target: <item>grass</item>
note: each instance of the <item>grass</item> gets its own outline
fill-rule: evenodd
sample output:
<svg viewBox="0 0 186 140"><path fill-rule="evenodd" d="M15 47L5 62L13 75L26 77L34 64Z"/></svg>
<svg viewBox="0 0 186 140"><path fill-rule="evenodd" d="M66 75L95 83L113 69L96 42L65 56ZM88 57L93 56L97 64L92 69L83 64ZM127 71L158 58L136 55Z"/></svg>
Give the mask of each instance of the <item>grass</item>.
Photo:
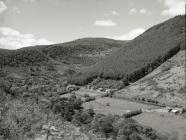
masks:
<svg viewBox="0 0 186 140"><path fill-rule="evenodd" d="M186 130L186 119L185 119L180 116L176 116L172 114L163 114L163 115L160 113L154 113L150 112L152 113L143 113L140 115L134 117L135 120L141 124L146 126L150 126L151 127L159 132L164 133L168 133L169 135L173 134L177 134L177 136L179 140L183 140Z"/></svg>
<svg viewBox="0 0 186 140"><path fill-rule="evenodd" d="M143 104L129 101L125 100L121 100L112 98L104 97L105 98L101 98L94 101L88 102L83 104L84 107L88 109L90 107L94 108L97 113L111 114L115 115L116 114L121 115L129 111L133 111L141 109L153 109L160 108L156 106ZM108 105L109 103L109 107Z"/></svg>
<svg viewBox="0 0 186 140"><path fill-rule="evenodd" d="M178 53L173 57L164 63L152 72L146 76L127 87L115 93L116 98L123 98L125 97L130 99L135 98L144 98L145 100L150 99L156 100L157 101L162 104L174 106L174 105L185 106L186 100L184 92L185 90L185 56L185 51L181 51ZM162 71L163 67L164 69L165 67L169 69L168 71Z"/></svg>
<svg viewBox="0 0 186 140"><path fill-rule="evenodd" d="M80 90L76 91L76 95L84 97L85 94L89 95L90 97L94 97L99 96L104 93L101 92L93 91L81 88Z"/></svg>

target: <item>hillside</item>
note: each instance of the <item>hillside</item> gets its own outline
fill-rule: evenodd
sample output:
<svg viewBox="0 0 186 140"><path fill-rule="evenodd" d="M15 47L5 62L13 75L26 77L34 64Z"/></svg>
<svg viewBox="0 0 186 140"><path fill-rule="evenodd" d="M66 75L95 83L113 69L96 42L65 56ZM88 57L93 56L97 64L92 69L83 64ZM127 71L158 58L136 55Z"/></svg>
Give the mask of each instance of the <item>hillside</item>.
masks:
<svg viewBox="0 0 186 140"><path fill-rule="evenodd" d="M173 57L164 63L156 69L151 73L138 81L134 83L122 90L118 91L115 95L115 97L120 98L125 98L136 99L140 100L147 101L150 99L152 99L164 104L174 106L186 106L186 95L185 70L185 56L186 52L185 51L181 51L178 53Z"/></svg>
<svg viewBox="0 0 186 140"><path fill-rule="evenodd" d="M82 39L79 39L74 41L61 44L56 44L44 47L41 49L43 53L52 58L56 60L70 64L81 64L87 66L94 64L98 61L105 57L107 55L121 47L121 46L126 43L123 41L119 41L103 38L86 38Z"/></svg>
<svg viewBox="0 0 186 140"><path fill-rule="evenodd" d="M30 66L34 65L38 65L44 62L47 62L48 60L49 59L45 57L45 56L41 54L41 52L36 49L24 50L7 50L1 49L0 52L0 66L26 66L30 65Z"/></svg>
<svg viewBox="0 0 186 140"><path fill-rule="evenodd" d="M122 41L118 41L110 39L100 38L83 38L85 39L80 39L70 42L60 44L48 45L37 46L27 47L16 50L9 50L1 49L0 52L0 66L20 66L18 65L24 66L41 65L45 64L50 60L59 61L59 63L72 64L77 64L85 66L88 66L93 64L100 60L107 55L121 47L126 42Z"/></svg>
<svg viewBox="0 0 186 140"><path fill-rule="evenodd" d="M109 56L98 63L86 69L79 74L75 76L75 77L71 82L79 85L86 84L94 79L94 78L99 77L106 79L113 79L117 80L119 79L123 79L124 85L128 85L128 83L133 82L141 78L153 70L168 59L174 55L183 47L184 39L184 16L178 16L155 26L149 29L144 33L133 40L127 43L125 46Z"/></svg>

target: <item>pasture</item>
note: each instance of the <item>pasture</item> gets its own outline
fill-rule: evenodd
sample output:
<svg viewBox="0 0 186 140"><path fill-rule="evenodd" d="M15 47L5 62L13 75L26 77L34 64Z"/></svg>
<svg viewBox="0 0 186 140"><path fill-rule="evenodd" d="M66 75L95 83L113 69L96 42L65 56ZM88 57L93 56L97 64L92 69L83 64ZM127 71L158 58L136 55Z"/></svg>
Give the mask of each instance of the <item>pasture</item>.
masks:
<svg viewBox="0 0 186 140"><path fill-rule="evenodd" d="M91 97L98 97L106 93L104 92L99 92L101 91L92 90L83 88L79 89L81 90L75 91L75 94L78 96L82 96L83 98L85 94L89 95Z"/></svg>
<svg viewBox="0 0 186 140"><path fill-rule="evenodd" d="M130 111L132 111L140 109L147 110L151 109L155 109L160 108L156 106L143 104L129 101L125 100L116 99L107 97L103 97L105 98L101 98L94 101L88 102L83 104L83 106L87 109L91 107L95 110L95 112L99 113L108 114L114 114L121 115Z"/></svg>
<svg viewBox="0 0 186 140"><path fill-rule="evenodd" d="M147 126L149 126L161 133L167 133L169 135L173 134L172 135L179 140L185 140L186 138L186 119L181 116L176 115L169 113L164 113L153 112L149 113L143 113L137 116L134 116L133 119L134 119L141 124Z"/></svg>

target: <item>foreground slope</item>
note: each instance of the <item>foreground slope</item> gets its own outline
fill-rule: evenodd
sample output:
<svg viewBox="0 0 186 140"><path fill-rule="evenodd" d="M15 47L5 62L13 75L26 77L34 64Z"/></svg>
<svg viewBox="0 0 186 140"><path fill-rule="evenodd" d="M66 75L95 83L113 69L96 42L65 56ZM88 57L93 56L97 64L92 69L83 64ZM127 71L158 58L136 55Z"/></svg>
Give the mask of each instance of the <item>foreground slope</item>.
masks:
<svg viewBox="0 0 186 140"><path fill-rule="evenodd" d="M148 101L148 99L152 99L158 101L158 102L166 105L177 106L185 106L186 108L186 95L185 66L185 58L186 52L183 50L178 53L173 57L164 63L151 73L138 81L134 83L122 90L117 92L114 97L121 98L134 98L139 100L141 99L145 101Z"/></svg>
<svg viewBox="0 0 186 140"><path fill-rule="evenodd" d="M122 48L108 57L103 60L99 63L83 71L83 74L80 74L74 79L76 84L85 84L89 82L96 77L100 77L108 79L108 78L113 79L122 79L126 82L133 82L139 79L151 71L171 57L177 53L183 45L184 39L183 40L184 34L184 16L178 16L155 26L149 29L144 33L133 40L129 42Z"/></svg>

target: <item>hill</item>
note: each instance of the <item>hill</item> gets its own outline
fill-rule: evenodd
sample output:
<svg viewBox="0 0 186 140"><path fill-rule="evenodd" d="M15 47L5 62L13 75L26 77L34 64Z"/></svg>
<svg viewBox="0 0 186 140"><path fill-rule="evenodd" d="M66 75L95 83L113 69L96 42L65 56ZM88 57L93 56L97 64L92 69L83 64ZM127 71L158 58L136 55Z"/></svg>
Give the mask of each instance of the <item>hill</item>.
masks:
<svg viewBox="0 0 186 140"><path fill-rule="evenodd" d="M46 62L48 61L48 57L47 59L42 53L41 55L41 52L36 49L32 49L28 50L27 49L23 50L10 50L0 49L0 65L1 67L6 66L25 66L32 65L30 66L34 65L38 65L42 62Z"/></svg>
<svg viewBox="0 0 186 140"><path fill-rule="evenodd" d="M126 43L123 41L118 41L110 39L102 38L82 38L84 39L79 39L74 41L61 44L56 44L48 46L46 46L41 49L43 53L52 58L59 61L68 63L69 64L82 64L86 66L88 66L94 64L107 55L121 47L121 46Z"/></svg>
<svg viewBox="0 0 186 140"><path fill-rule="evenodd" d="M181 49L179 48L184 48L184 37L185 25L184 16L177 16L153 27L149 29L144 33L133 40L129 42L123 47L114 53L104 59L98 63L84 70L80 73L75 76L70 82L81 85L86 84L93 80L94 78L99 77L106 79L113 79L117 80L122 79L125 86L131 82L133 82L141 78L153 70L168 59L177 53Z"/></svg>
<svg viewBox="0 0 186 140"><path fill-rule="evenodd" d="M138 81L134 83L122 90L118 91L115 95L115 97L120 98L126 98L135 99L143 101L148 101L146 102L153 100L160 102L159 103L171 106L185 106L186 108L186 97L185 92L186 94L185 71L185 51L181 51L178 53L173 57L161 65L151 73Z"/></svg>
<svg viewBox="0 0 186 140"><path fill-rule="evenodd" d="M102 38L83 38L85 39L80 39L70 42L59 44L47 45L37 46L27 47L16 50L12 50L0 49L0 66L16 66L41 65L45 64L50 60L58 61L61 63L72 64L76 64L88 66L93 64L95 63L107 55L121 47L126 42L122 41L118 41L110 39Z"/></svg>

